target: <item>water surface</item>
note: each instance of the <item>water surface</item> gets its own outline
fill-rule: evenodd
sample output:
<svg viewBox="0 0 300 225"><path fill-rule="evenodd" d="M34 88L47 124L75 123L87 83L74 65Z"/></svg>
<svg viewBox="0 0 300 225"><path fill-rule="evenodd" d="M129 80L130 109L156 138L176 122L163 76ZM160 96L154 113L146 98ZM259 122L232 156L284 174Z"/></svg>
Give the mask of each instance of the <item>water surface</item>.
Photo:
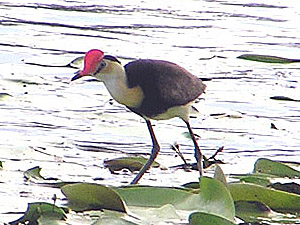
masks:
<svg viewBox="0 0 300 225"><path fill-rule="evenodd" d="M200 137L199 144L206 155L211 155L221 146L225 146L224 152L217 157L227 163L224 167L226 174L233 173L250 172L256 158L263 157L279 160L299 161L300 133L300 102L271 100L272 96L284 96L300 100L300 83L299 64L267 64L242 60L235 57L247 53L263 54L299 59L299 13L297 1L229 1L128 1L124 4L120 1L51 1L51 4L38 1L0 1L0 113L1 159L5 167L1 172L1 219L5 222L19 217L4 212L25 211L27 202L40 201L50 201L54 193L61 197L60 191L27 184L23 179L23 171L35 166L40 166L45 177L56 177L67 180L94 182L94 178L105 178L98 183L117 185L128 182L135 176L129 173L113 175L103 167L103 160L131 154L149 154L151 146L148 131L143 120L112 100L104 86L97 82L80 81L70 84L70 79L76 70L62 66L93 48L99 48L105 52L119 57L123 64L133 59L148 58L169 60L179 64L198 76L213 79L206 82L207 91L194 106L201 112L190 120L195 132ZM157 161L168 167L182 163L169 146L176 141L188 160L193 161L193 145L182 133L187 131L182 120L173 120L154 122L154 128L163 150ZM153 169L140 181L144 184L177 186L185 182L197 179L197 172L189 172ZM271 129L272 122L278 129Z"/></svg>

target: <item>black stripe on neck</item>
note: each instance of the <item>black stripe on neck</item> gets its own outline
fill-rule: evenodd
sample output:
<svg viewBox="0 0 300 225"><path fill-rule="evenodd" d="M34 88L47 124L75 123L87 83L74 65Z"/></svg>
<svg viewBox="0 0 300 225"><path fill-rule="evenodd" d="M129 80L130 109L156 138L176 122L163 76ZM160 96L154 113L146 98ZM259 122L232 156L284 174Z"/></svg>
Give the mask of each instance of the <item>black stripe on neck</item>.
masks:
<svg viewBox="0 0 300 225"><path fill-rule="evenodd" d="M106 55L105 54L104 59L109 60L114 62L118 62L120 64L122 63L115 57L110 55Z"/></svg>

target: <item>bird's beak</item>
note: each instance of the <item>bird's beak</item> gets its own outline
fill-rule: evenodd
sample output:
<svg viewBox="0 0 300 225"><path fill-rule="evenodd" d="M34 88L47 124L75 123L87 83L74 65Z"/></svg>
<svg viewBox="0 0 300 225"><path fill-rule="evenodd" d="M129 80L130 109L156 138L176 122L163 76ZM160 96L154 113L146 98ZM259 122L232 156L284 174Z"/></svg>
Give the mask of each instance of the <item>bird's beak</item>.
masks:
<svg viewBox="0 0 300 225"><path fill-rule="evenodd" d="M80 70L76 72L75 71L75 76L70 80L72 81L76 80L85 76L91 76L91 73L86 69L82 70Z"/></svg>
<svg viewBox="0 0 300 225"><path fill-rule="evenodd" d="M84 76L84 75L81 74L81 71L77 71L75 74L75 76L70 80L72 81L76 80Z"/></svg>

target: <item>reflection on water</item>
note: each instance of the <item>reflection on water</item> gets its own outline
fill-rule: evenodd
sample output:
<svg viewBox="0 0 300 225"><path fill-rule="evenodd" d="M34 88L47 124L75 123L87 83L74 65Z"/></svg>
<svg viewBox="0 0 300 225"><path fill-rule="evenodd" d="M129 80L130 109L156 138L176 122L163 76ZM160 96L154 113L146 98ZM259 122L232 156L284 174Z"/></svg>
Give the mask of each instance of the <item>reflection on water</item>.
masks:
<svg viewBox="0 0 300 225"><path fill-rule="evenodd" d="M232 165L227 172L235 169L234 164L245 171L250 171L253 160L262 157L297 161L299 157L300 134L300 103L296 101L280 101L269 98L276 96L283 96L300 100L299 81L300 83L299 64L266 64L240 60L237 56L246 53L266 54L290 58L299 58L299 10L293 1L277 1L271 4L260 1L183 1L161 2L131 0L124 4L108 1L52 1L52 5L37 1L16 1L0 3L0 113L1 159L8 167L13 166L21 171L28 169L28 165L55 168L56 172L65 178L81 179L75 175L89 171L87 177L93 177L102 170L107 183L119 184L120 179L127 181L132 178L110 175L102 166L103 159L116 157L129 153L149 153L151 144L144 121L113 101L102 84L98 82L81 81L70 84L69 81L76 69L62 67L91 48L99 48L109 54L118 56L124 64L130 60L138 58L149 58L164 59L178 63L200 77L213 79L206 81L208 91L195 106L201 113L190 121L200 138L199 143L205 154L210 155L219 147L224 145L226 150L218 157ZM183 152L188 159L193 159L192 142L181 134L186 131L181 121L175 119L167 121L154 122L157 135L163 147L160 159L168 166L181 163L169 146L176 141L180 144ZM175 185L183 181L172 178L174 174L157 172L158 182L165 184L173 181ZM76 171L69 169L69 165L80 167ZM151 182L147 174L144 183ZM63 164L61 168L56 167L58 161ZM275 124L277 129L271 129L271 123ZM42 151L34 151L41 147ZM191 172L190 177L196 176Z"/></svg>

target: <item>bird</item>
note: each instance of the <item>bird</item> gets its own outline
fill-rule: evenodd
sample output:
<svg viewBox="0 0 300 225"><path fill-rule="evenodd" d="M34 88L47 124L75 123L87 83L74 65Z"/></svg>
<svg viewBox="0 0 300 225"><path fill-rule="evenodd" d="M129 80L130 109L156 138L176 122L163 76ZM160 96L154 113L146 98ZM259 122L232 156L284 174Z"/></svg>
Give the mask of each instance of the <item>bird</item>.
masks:
<svg viewBox="0 0 300 225"><path fill-rule="evenodd" d="M103 82L113 99L117 102L125 106L131 111L139 115L145 120L152 142L152 148L150 157L130 184L137 184L145 173L151 166L160 151L160 146L155 135L151 122L151 120L165 120L177 117L181 118L186 125L194 145L194 155L196 159L200 177L203 175L202 161L203 157L189 121L189 116L191 105L201 94L205 92L206 86L201 79L175 63L163 60L147 59L140 59L132 61L123 66L119 60L115 56L103 54L105 53L98 49L91 49L85 55L83 69L76 72L71 81L87 76L91 76L97 80Z"/></svg>

